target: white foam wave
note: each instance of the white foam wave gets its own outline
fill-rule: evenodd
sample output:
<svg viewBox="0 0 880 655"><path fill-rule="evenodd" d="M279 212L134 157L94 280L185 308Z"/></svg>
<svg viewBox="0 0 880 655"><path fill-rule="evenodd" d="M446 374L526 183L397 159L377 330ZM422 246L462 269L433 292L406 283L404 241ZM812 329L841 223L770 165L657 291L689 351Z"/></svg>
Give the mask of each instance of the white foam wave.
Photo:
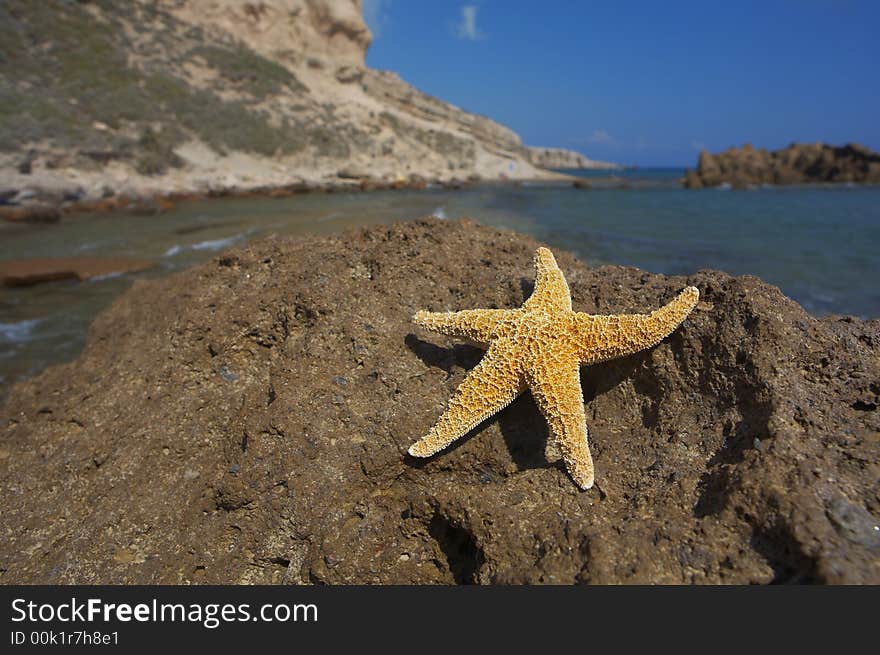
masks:
<svg viewBox="0 0 880 655"><path fill-rule="evenodd" d="M200 251L204 250L217 251L224 249L231 246L245 238L250 232L245 232L221 239L207 240L188 245L183 245L176 244L168 249L163 256L166 257L174 257L186 250L195 250Z"/></svg>
<svg viewBox="0 0 880 655"><path fill-rule="evenodd" d="M28 341L32 339L34 329L43 319L30 319L17 322L9 323L4 323L0 322L0 339L9 343L19 343Z"/></svg>
<svg viewBox="0 0 880 655"><path fill-rule="evenodd" d="M224 239L208 240L197 243L190 246L189 247L194 250L206 250L217 251L223 249L232 245L243 238L244 238L245 234L239 234Z"/></svg>
<svg viewBox="0 0 880 655"><path fill-rule="evenodd" d="M125 274L122 272L112 272L104 274L95 276L88 279L88 282L92 283L115 278L120 277Z"/></svg>

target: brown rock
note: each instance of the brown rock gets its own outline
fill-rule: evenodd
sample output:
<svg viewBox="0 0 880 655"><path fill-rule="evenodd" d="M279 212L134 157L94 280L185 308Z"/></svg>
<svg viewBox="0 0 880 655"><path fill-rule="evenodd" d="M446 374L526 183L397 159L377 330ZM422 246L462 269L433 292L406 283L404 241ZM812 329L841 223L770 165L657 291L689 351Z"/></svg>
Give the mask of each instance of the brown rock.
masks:
<svg viewBox="0 0 880 655"><path fill-rule="evenodd" d="M168 198L157 194L156 196L134 200L127 208L128 212L134 215L143 216L151 216L161 214L175 209L175 203Z"/></svg>
<svg viewBox="0 0 880 655"><path fill-rule="evenodd" d="M732 148L715 156L705 151L700 153L697 169L688 171L683 184L688 188L698 188L729 183L735 188L745 188L751 185L771 184L840 183L880 183L880 154L858 144L849 144L839 147L822 144L793 144L786 148L771 152L765 149L755 150L751 144L747 144L740 149Z"/></svg>
<svg viewBox="0 0 880 655"><path fill-rule="evenodd" d="M694 171L690 169L686 171L685 177L683 181L683 185L687 188L696 189L703 188L704 184L699 174Z"/></svg>
<svg viewBox="0 0 880 655"><path fill-rule="evenodd" d="M26 206L0 207L0 218L12 222L41 223L55 223L59 221L61 217L61 212L57 207L45 205L24 205Z"/></svg>
<svg viewBox="0 0 880 655"><path fill-rule="evenodd" d="M624 267L590 268L557 250L576 309L595 313L644 312L660 306L688 284L699 286L702 302L682 327L654 349L582 371L597 477L595 489L580 493L558 462L545 456L547 426L527 393L454 447L426 462L408 459L405 449L425 433L481 352L460 342L416 331L409 318L416 310L519 306L528 290L535 240L465 222L423 221L355 231L339 237L272 238L223 255L210 263L160 280L140 281L94 321L84 355L11 388L4 410L0 472L7 495L0 527L0 580L4 583L354 582L365 583L655 583L880 582L880 553L875 529L880 515L880 322L834 317L818 319L759 279L708 271L670 278Z"/></svg>
<svg viewBox="0 0 880 655"><path fill-rule="evenodd" d="M117 273L135 272L150 268L156 264L149 261L119 257L111 258L83 257L17 260L0 261L0 281L6 287L28 286L44 282L67 279L73 279L81 281L99 276Z"/></svg>

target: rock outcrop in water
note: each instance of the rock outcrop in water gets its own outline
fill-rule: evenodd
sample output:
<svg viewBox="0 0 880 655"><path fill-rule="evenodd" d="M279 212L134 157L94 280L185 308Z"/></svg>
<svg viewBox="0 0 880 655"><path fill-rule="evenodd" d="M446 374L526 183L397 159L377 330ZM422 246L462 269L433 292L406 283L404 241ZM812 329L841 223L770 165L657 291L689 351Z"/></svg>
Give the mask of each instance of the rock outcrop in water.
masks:
<svg viewBox="0 0 880 655"><path fill-rule="evenodd" d="M199 194L264 188L306 189L329 185L389 185L474 179L517 179L555 177L535 166L516 133L484 117L471 114L412 88L393 73L372 70L363 63L372 36L363 20L359 0L267 0L257 3L182 0L117 2L8 1L0 6L0 76L0 204L91 204L111 196L150 197L157 194ZM14 211L4 216L31 221L46 215Z"/></svg>
<svg viewBox="0 0 880 655"><path fill-rule="evenodd" d="M732 148L716 155L704 151L700 153L697 169L686 171L684 185L689 188L701 188L729 184L735 188L744 188L750 185L773 184L778 185L820 183L880 183L880 154L859 144L848 144L840 147L823 144L795 144L786 148L772 152L765 149L755 149L749 143L741 148Z"/></svg>
<svg viewBox="0 0 880 655"><path fill-rule="evenodd" d="M547 445L547 426L527 394L451 449L427 462L407 458L406 449L426 431L482 351L416 330L410 320L415 310L519 306L531 289L533 239L468 223L428 221L358 230L336 238L265 239L173 277L137 283L94 322L83 356L11 388L4 410L0 466L4 500L0 536L0 583L356 582L361 583L657 583L880 582L880 322L838 317L815 319L773 287L753 278L703 271L687 277L666 277L616 265L594 269L558 252L577 310L601 313L648 311L661 305L689 283L700 288L701 302L688 320L657 348L583 370L582 379L598 479L593 491L579 493Z"/></svg>

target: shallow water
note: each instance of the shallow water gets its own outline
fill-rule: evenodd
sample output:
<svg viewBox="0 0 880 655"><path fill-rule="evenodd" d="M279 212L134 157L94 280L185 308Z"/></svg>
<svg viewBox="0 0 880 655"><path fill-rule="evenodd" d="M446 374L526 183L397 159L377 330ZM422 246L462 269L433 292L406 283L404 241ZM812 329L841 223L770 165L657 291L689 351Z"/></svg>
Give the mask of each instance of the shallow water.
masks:
<svg viewBox="0 0 880 655"><path fill-rule="evenodd" d="M555 247L569 249L591 264L621 263L660 273L690 273L705 267L756 275L776 285L814 314L841 313L880 317L880 254L880 187L833 187L765 188L736 192L717 189L689 191L676 186L681 170L663 169L621 172L589 171L582 174L595 179L593 191L546 185L488 186L463 189L302 195L283 199L222 199L184 204L168 214L152 217L121 215L76 215L55 226L0 224L0 259L81 255L129 256L156 260L159 266L148 272L77 283L60 282L27 288L0 290L0 385L34 373L51 364L70 359L82 349L89 322L137 277L155 277L207 260L220 251L266 234L331 233L353 226L410 219L432 214L445 218L469 216L483 223L529 233ZM631 188L615 188L623 178Z"/></svg>

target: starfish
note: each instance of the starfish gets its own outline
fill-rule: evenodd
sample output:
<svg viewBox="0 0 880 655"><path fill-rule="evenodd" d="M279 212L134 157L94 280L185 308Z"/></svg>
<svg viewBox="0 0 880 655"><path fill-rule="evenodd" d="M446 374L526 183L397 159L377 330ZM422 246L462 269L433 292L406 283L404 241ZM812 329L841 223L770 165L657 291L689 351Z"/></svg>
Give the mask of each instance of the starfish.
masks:
<svg viewBox="0 0 880 655"><path fill-rule="evenodd" d="M580 367L629 355L656 345L679 326L697 304L699 291L690 285L668 304L649 314L595 315L573 311L569 287L551 251L541 246L535 254L536 279L534 291L527 301L518 309L481 309L438 313L419 311L412 318L419 326L447 335L465 338L488 349L481 361L465 378L450 401L446 410L427 434L409 448L409 454L416 457L431 457L508 405L528 387L549 425L551 435L557 444L568 471L575 483L584 491L594 484L594 467L587 440L588 431L580 380Z"/></svg>

